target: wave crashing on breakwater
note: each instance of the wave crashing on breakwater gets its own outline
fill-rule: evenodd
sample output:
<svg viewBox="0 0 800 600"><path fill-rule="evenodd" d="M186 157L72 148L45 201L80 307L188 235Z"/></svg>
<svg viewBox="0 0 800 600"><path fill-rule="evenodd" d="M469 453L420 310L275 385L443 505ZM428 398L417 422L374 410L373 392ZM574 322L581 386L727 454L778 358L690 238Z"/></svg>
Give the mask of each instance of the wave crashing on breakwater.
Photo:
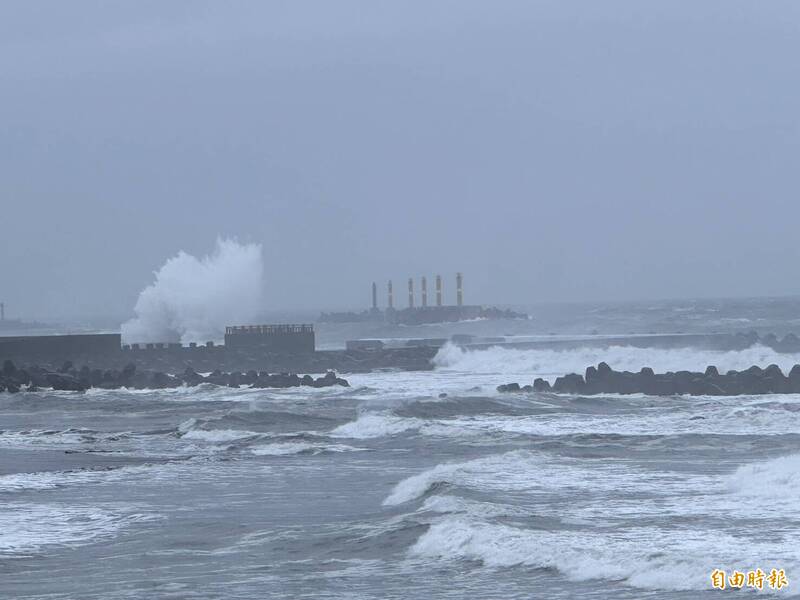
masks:
<svg viewBox="0 0 800 600"><path fill-rule="evenodd" d="M136 316L122 325L122 339L128 343L178 341L185 343L221 339L226 325L251 321L261 308L263 288L263 269L262 248L260 244L242 244L235 240L218 238L213 252L201 259L182 251L167 260L155 274L155 281L142 290L134 308Z"/></svg>

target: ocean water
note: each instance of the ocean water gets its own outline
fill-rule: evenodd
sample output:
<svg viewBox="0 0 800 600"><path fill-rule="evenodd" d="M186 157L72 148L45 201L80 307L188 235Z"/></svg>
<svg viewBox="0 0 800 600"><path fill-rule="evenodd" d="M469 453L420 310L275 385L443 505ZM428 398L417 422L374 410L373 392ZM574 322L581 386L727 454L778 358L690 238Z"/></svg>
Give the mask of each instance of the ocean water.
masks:
<svg viewBox="0 0 800 600"><path fill-rule="evenodd" d="M723 369L800 363L800 356L778 355L764 347L724 353L693 349L579 349L559 352L492 349L471 353L447 346L437 355L433 372L390 372L350 375L351 389L236 390L209 386L168 391L91 391L85 394L43 392L0 396L0 598L82 599L343 598L719 598L709 583L712 570L785 569L790 587L759 594L791 597L800 590L800 396L681 397L615 396L581 397L547 394L496 394L497 383L555 376L606 360L613 368L700 369L711 363ZM794 329L781 312L774 320Z"/></svg>

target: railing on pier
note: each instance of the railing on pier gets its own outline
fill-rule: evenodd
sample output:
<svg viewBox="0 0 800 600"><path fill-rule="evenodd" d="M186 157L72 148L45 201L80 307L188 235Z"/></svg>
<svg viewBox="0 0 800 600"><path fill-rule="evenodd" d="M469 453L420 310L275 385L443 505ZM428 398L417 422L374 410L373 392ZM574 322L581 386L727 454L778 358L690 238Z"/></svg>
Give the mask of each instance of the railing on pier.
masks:
<svg viewBox="0 0 800 600"><path fill-rule="evenodd" d="M278 335L287 334L314 333L313 325L309 324L276 324L272 325L256 325L230 326L226 327L226 335L254 334L259 335Z"/></svg>

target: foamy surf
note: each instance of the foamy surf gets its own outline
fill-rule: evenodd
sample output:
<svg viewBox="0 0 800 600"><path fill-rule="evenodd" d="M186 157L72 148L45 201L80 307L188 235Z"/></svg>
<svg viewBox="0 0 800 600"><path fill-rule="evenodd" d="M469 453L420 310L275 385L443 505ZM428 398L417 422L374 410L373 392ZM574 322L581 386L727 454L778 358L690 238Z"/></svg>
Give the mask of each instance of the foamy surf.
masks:
<svg viewBox="0 0 800 600"><path fill-rule="evenodd" d="M400 417L387 413L367 413L361 415L354 421L338 426L330 432L330 436L337 437L359 439L365 439L396 435L411 430L418 429L424 422L417 419Z"/></svg>
<svg viewBox="0 0 800 600"><path fill-rule="evenodd" d="M5 504L0 512L0 556L28 555L43 552L47 547L54 546L76 547L114 536L124 529L139 523L151 522L159 519L158 515L138 512L128 507L101 508L94 506L71 506L40 504L17 503Z"/></svg>
<svg viewBox="0 0 800 600"><path fill-rule="evenodd" d="M605 580L647 590L678 591L709 589L709 574L716 568L731 569L773 562L792 570L800 567L796 553L789 546L777 547L773 543L748 540L746 544L727 534L710 536L687 529L668 531L645 526L624 533L536 531L505 525L471 521L456 517L449 517L433 524L410 549L410 555L431 559L456 560L476 560L491 568L507 568L522 566L554 570L571 581Z"/></svg>
<svg viewBox="0 0 800 600"><path fill-rule="evenodd" d="M794 364L800 364L800 354L790 354L778 353L766 346L756 345L739 351L716 351L693 348L659 349L617 345L606 348L585 347L567 350L525 350L494 347L484 350L466 350L452 344L447 344L434 356L433 363L440 370L463 372L467 374L491 374L499 376L517 376L519 381L532 382L535 377L550 378L568 373L583 373L587 367L604 361L614 370L638 371L647 365L657 372L688 370L702 370L708 365L715 365L722 372L729 370L743 370L755 365L765 367L774 363L787 373Z"/></svg>
<svg viewBox="0 0 800 600"><path fill-rule="evenodd" d="M365 448L360 448L344 444L318 444L303 442L282 442L252 446L250 450L253 454L260 456L283 456L301 454L309 454L314 455L324 453L358 452L368 450Z"/></svg>

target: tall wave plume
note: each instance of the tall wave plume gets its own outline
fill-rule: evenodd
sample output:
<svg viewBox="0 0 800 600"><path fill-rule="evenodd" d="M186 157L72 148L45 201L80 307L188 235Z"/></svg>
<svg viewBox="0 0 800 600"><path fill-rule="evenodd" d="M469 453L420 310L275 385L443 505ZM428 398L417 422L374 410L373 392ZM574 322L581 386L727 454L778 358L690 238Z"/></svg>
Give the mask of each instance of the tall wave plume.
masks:
<svg viewBox="0 0 800 600"><path fill-rule="evenodd" d="M183 251L168 259L155 274L155 281L142 290L134 308L136 317L121 325L123 340L130 343L153 342L201 342L221 339L226 325L246 323L254 318L261 308L263 284L263 270L262 249L260 244L241 244L235 240L218 238L213 252L200 259Z"/></svg>

